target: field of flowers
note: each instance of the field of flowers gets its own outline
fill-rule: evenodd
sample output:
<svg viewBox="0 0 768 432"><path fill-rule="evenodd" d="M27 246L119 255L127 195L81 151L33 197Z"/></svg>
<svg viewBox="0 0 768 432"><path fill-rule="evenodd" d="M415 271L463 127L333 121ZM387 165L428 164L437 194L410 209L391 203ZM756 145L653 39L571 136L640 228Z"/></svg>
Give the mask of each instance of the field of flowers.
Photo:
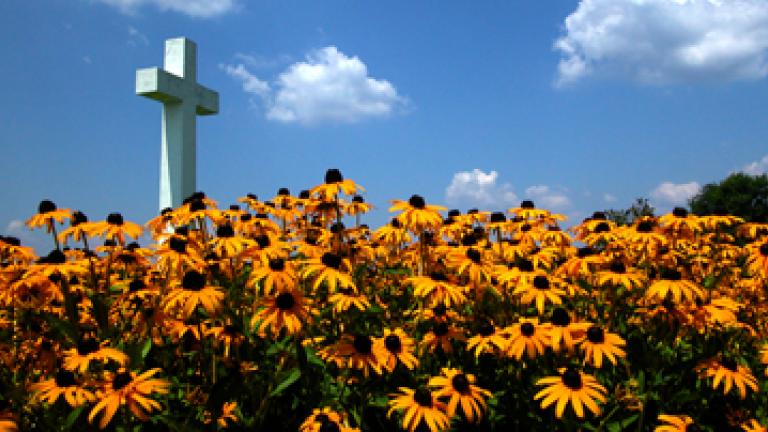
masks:
<svg viewBox="0 0 768 432"><path fill-rule="evenodd" d="M360 222L371 207L361 196L362 187L331 169L322 184L293 196L286 188L264 202L251 193L225 209L200 192L140 227L114 212L102 221L89 221L85 215L43 200L26 226L49 232L53 249L42 258L10 236L0 239L0 431L83 431L87 430L156 431L252 430L318 432L345 431L647 431L767 431L768 402L768 225L727 215L695 216L680 208L660 217L644 217L627 226L618 226L599 212L564 231L564 217L525 201L506 212L456 211L429 204L419 195L391 202L392 222L375 230ZM135 240L148 233L155 244L139 246Z"/></svg>

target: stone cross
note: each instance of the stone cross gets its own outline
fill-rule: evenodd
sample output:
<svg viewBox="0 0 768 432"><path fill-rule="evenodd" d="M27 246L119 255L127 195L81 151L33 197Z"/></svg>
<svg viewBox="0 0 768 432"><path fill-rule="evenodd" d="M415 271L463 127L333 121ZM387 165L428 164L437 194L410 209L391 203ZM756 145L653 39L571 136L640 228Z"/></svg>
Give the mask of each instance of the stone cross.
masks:
<svg viewBox="0 0 768 432"><path fill-rule="evenodd" d="M198 84L196 80L196 44L190 40L182 37L166 40L165 47L164 68L151 68L141 69L136 72L136 94L159 101L163 104L159 206L161 210L167 207L179 207L184 199L196 191L196 115L211 115L219 112L219 97L218 93Z"/></svg>

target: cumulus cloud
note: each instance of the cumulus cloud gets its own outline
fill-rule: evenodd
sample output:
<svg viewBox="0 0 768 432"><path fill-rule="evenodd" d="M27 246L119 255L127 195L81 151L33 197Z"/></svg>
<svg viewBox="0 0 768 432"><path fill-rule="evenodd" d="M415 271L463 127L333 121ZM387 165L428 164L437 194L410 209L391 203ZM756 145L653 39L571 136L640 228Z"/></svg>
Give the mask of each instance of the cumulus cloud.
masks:
<svg viewBox="0 0 768 432"><path fill-rule="evenodd" d="M556 190L546 185L536 185L526 188L525 193L526 196L534 200L534 201L538 207L549 209L561 209L569 206L571 203L570 199L566 196L564 191L560 190Z"/></svg>
<svg viewBox="0 0 768 432"><path fill-rule="evenodd" d="M575 82L591 74L616 76L644 83L657 84L697 81L724 81L760 79L768 75L768 2L760 0L581 0L575 11L565 19L563 36L556 40L554 47L561 55L558 70L557 84L562 86Z"/></svg>
<svg viewBox="0 0 768 432"><path fill-rule="evenodd" d="M271 89L269 85L266 81L261 80L247 70L244 65L240 64L235 66L231 65L220 65L221 68L230 76L241 82L243 91L260 97L265 100L269 100L271 93Z"/></svg>
<svg viewBox="0 0 768 432"><path fill-rule="evenodd" d="M11 220L6 227L6 231L7 233L12 235L16 235L20 234L24 232L25 225L23 221L21 220Z"/></svg>
<svg viewBox="0 0 768 432"><path fill-rule="evenodd" d="M759 175L768 173L768 154L761 159L748 164L742 168L742 172L753 175Z"/></svg>
<svg viewBox="0 0 768 432"><path fill-rule="evenodd" d="M498 176L498 172L494 170L487 173L479 169L474 169L471 171L462 171L455 173L450 184L446 189L445 194L446 202L453 205L462 204L480 206L486 208L497 206L503 206L515 202L517 197L509 183L497 184Z"/></svg>
<svg viewBox="0 0 768 432"><path fill-rule="evenodd" d="M696 195L701 190L701 186L698 182L692 181L693 182L677 184L670 182L664 182L658 185L650 194L653 199L666 203L677 205L686 205L689 199Z"/></svg>
<svg viewBox="0 0 768 432"><path fill-rule="evenodd" d="M396 89L389 81L369 77L367 66L356 56L349 57L332 45L312 52L306 56L305 61L296 62L289 66L270 84L255 77L243 64L222 66L229 75L243 82L245 91L260 96L263 100L266 107L266 117L271 120L286 123L297 123L307 125L322 123L353 123L368 118L385 117L390 115L407 104L407 100L399 95ZM257 92L246 90L246 83L257 83Z"/></svg>
<svg viewBox="0 0 768 432"><path fill-rule="evenodd" d="M169 11L181 13L196 18L207 18L221 15L233 11L237 7L236 0L96 0L102 3L118 8L122 12L128 14L134 14L143 7L147 6L151 6L162 11Z"/></svg>
<svg viewBox="0 0 768 432"><path fill-rule="evenodd" d="M136 28L132 26L128 26L128 33L129 37L128 44L130 46L135 47L139 45L145 45L143 46L149 45L149 41L148 37Z"/></svg>

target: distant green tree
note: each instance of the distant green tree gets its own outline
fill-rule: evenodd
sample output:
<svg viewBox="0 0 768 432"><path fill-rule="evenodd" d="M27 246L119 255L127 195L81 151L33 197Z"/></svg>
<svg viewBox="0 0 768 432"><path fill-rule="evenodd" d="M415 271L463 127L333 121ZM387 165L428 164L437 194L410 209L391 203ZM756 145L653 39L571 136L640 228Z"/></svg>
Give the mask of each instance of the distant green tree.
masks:
<svg viewBox="0 0 768 432"><path fill-rule="evenodd" d="M727 214L739 216L748 221L764 221L768 212L768 175L751 175L744 173L733 173L719 183L712 183L705 185L701 191L689 201L692 212L697 215L703 215L714 214L723 215Z"/></svg>
<svg viewBox="0 0 768 432"><path fill-rule="evenodd" d="M644 216L654 216L654 209L650 204L647 198L637 198L633 204L628 209L609 209L604 211L607 219L612 221L619 225L631 225L637 218Z"/></svg>

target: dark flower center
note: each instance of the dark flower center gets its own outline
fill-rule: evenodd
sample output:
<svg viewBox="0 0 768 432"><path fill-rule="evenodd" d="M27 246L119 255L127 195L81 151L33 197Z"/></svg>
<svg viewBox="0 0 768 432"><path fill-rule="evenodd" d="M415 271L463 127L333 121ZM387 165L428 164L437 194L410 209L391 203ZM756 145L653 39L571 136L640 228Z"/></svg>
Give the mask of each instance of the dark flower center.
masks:
<svg viewBox="0 0 768 432"><path fill-rule="evenodd" d="M326 184L338 183L343 181L343 177L339 169L328 169L326 172L324 180Z"/></svg>
<svg viewBox="0 0 768 432"><path fill-rule="evenodd" d="M436 324L433 329L433 332L436 336L441 337L447 334L449 330L449 328L447 324L443 322Z"/></svg>
<svg viewBox="0 0 768 432"><path fill-rule="evenodd" d="M437 272L433 272L430 274L430 278L435 281L441 282L445 282L448 280L446 274L440 271L435 271Z"/></svg>
<svg viewBox="0 0 768 432"><path fill-rule="evenodd" d="M79 355L84 356L95 352L99 350L99 343L95 339L91 338L83 338L78 342L77 346L77 350Z"/></svg>
<svg viewBox="0 0 768 432"><path fill-rule="evenodd" d="M534 202L531 200L525 200L521 202L520 207L524 209L531 209L535 208Z"/></svg>
<svg viewBox="0 0 768 432"><path fill-rule="evenodd" d="M345 227L343 223L337 222L331 225L330 229L331 233L336 234L337 234L344 231Z"/></svg>
<svg viewBox="0 0 768 432"><path fill-rule="evenodd" d="M461 215L461 212L457 209L452 209L448 212L447 216L451 218L453 218L457 217Z"/></svg>
<svg viewBox="0 0 768 432"><path fill-rule="evenodd" d="M72 218L71 222L71 226L76 226L82 223L84 223L88 221L87 216L83 213L80 211L75 211Z"/></svg>
<svg viewBox="0 0 768 432"><path fill-rule="evenodd" d="M326 266L337 270L341 267L342 260L340 256L331 252L327 252L322 255L321 262Z"/></svg>
<svg viewBox="0 0 768 432"><path fill-rule="evenodd" d="M684 218L688 216L688 212L685 208L679 207L675 207L672 212L674 216L680 218Z"/></svg>
<svg viewBox="0 0 768 432"><path fill-rule="evenodd" d="M649 221L642 221L637 225L636 230L638 232L645 233L649 233L653 230L654 226L653 222Z"/></svg>
<svg viewBox="0 0 768 432"><path fill-rule="evenodd" d="M228 335L233 335L231 336L237 335L240 333L238 329L234 325L228 324L229 325L225 325L223 331Z"/></svg>
<svg viewBox="0 0 768 432"><path fill-rule="evenodd" d="M547 277L542 275L538 275L534 277L533 282L533 286L537 289L541 290L545 290L550 288L550 283Z"/></svg>
<svg viewBox="0 0 768 432"><path fill-rule="evenodd" d="M530 272L534 271L534 266L532 261L525 259L521 259L517 264L517 266L521 271L526 272Z"/></svg>
<svg viewBox="0 0 768 432"><path fill-rule="evenodd" d="M283 258L274 258L269 260L269 266L271 270L276 271L283 271L285 267L285 262Z"/></svg>
<svg viewBox="0 0 768 432"><path fill-rule="evenodd" d="M391 352L396 353L400 351L402 345L399 337L395 334L391 334L387 336L384 341L386 349Z"/></svg>
<svg viewBox="0 0 768 432"><path fill-rule="evenodd" d="M529 337L533 335L535 331L535 328L533 324L529 322L528 322L521 324L521 332L524 336Z"/></svg>
<svg viewBox="0 0 768 432"><path fill-rule="evenodd" d="M577 257L582 258L593 255L595 254L595 250L592 248L588 246L584 247L582 247L578 249L577 253Z"/></svg>
<svg viewBox="0 0 768 432"><path fill-rule="evenodd" d="M397 228L401 228L402 226L402 225L398 219L393 217L390 223L392 227Z"/></svg>
<svg viewBox="0 0 768 432"><path fill-rule="evenodd" d="M604 330L598 326L592 325L587 331L587 337L590 342L597 344L603 343L605 340Z"/></svg>
<svg viewBox="0 0 768 432"><path fill-rule="evenodd" d="M581 375L579 371L572 367L568 367L562 376L562 380L564 384L568 387L573 390L577 390L582 388L582 382Z"/></svg>
<svg viewBox="0 0 768 432"><path fill-rule="evenodd" d="M180 226L182 227L177 227L174 229L174 233L178 235L183 236L185 237L189 235L189 228L186 226Z"/></svg>
<svg viewBox="0 0 768 432"><path fill-rule="evenodd" d="M330 420L326 414L319 414L315 416L315 421L321 423L326 422Z"/></svg>
<svg viewBox="0 0 768 432"><path fill-rule="evenodd" d="M322 421L320 427L318 431L321 432L338 432L341 430L340 429L337 423L333 421L327 419L327 417L326 416L326 420Z"/></svg>
<svg viewBox="0 0 768 432"><path fill-rule="evenodd" d="M491 336L495 331L493 324L486 320L483 320L478 327L478 332L481 336L486 337Z"/></svg>
<svg viewBox="0 0 768 432"><path fill-rule="evenodd" d="M607 218L604 212L594 212L592 216L591 215L591 219L596 220L606 220Z"/></svg>
<svg viewBox="0 0 768 432"><path fill-rule="evenodd" d="M766 242L761 245L759 249L760 254L764 256L768 256L768 242Z"/></svg>
<svg viewBox="0 0 768 432"><path fill-rule="evenodd" d="M599 222L601 223L597 224L594 230L595 233L599 233L608 232L610 231L610 227L608 223L606 222Z"/></svg>
<svg viewBox="0 0 768 432"><path fill-rule="evenodd" d="M610 271L614 273L622 274L626 272L626 268L625 264L619 261L615 261L611 263L610 267Z"/></svg>
<svg viewBox="0 0 768 432"><path fill-rule="evenodd" d="M205 285L206 279L204 275L194 270L191 270L186 272L183 278L182 283L182 287L187 290L196 291L200 291Z"/></svg>
<svg viewBox="0 0 768 432"><path fill-rule="evenodd" d="M413 395L413 398L415 402L424 407L432 407L432 397L431 393L427 388L422 386L417 389L416 390Z"/></svg>
<svg viewBox="0 0 768 432"><path fill-rule="evenodd" d="M477 239L474 233L470 233L463 236L461 240L461 244L464 246L473 246L477 244Z"/></svg>
<svg viewBox="0 0 768 432"><path fill-rule="evenodd" d="M570 317L568 313L564 308L558 307L553 311L552 316L552 323L558 326L564 327L570 325Z"/></svg>
<svg viewBox="0 0 768 432"><path fill-rule="evenodd" d="M282 196L288 196L290 195L290 191L288 188L282 187L283 188L279 188L277 195Z"/></svg>
<svg viewBox="0 0 768 432"><path fill-rule="evenodd" d="M252 215L248 213L247 213L240 215L240 221L243 222L247 222L251 220L252 219Z"/></svg>
<svg viewBox="0 0 768 432"><path fill-rule="evenodd" d="M44 200L39 203L38 209L38 213L40 214L44 214L50 212L55 211L57 208L56 204L49 200Z"/></svg>
<svg viewBox="0 0 768 432"><path fill-rule="evenodd" d="M481 263L481 259L482 257L480 252L474 248L469 248L466 253L467 258L469 258L472 262L476 264L480 264Z"/></svg>
<svg viewBox="0 0 768 432"><path fill-rule="evenodd" d="M121 372L116 374L112 382L112 386L114 390L119 390L130 384L133 380L129 372Z"/></svg>
<svg viewBox="0 0 768 432"><path fill-rule="evenodd" d="M353 346L358 353L365 355L371 354L372 345L372 341L370 337L366 335L356 335L353 342Z"/></svg>
<svg viewBox="0 0 768 432"><path fill-rule="evenodd" d="M56 250L52 250L48 255L41 260L44 264L64 264L66 261L66 257L62 251Z"/></svg>
<svg viewBox="0 0 768 432"><path fill-rule="evenodd" d="M661 270L661 277L664 279L668 280L677 281L681 280L682 276L681 272L675 269L668 269L666 268Z"/></svg>
<svg viewBox="0 0 768 432"><path fill-rule="evenodd" d="M735 372L737 371L737 363L732 358L728 357L721 359L720 363L722 366L730 371Z"/></svg>
<svg viewBox="0 0 768 432"><path fill-rule="evenodd" d="M56 386L61 388L66 387L75 386L76 384L75 376L73 372L65 370L62 370L56 373L55 380Z"/></svg>
<svg viewBox="0 0 768 432"><path fill-rule="evenodd" d="M443 303L432 308L434 315L439 316L443 316L446 314L447 310L446 306Z"/></svg>
<svg viewBox="0 0 768 432"><path fill-rule="evenodd" d="M189 205L190 207L190 211L193 212L201 211L206 209L206 205L205 204L202 200L198 199L194 200L192 200Z"/></svg>
<svg viewBox="0 0 768 432"><path fill-rule="evenodd" d="M284 311L289 310L295 305L295 299L291 293L286 292L278 295L276 299L276 304L278 308Z"/></svg>
<svg viewBox="0 0 768 432"><path fill-rule="evenodd" d="M216 233L217 237L225 238L229 238L234 237L234 231L232 226L228 224L225 224L218 227L217 228Z"/></svg>
<svg viewBox="0 0 768 432"><path fill-rule="evenodd" d="M363 197L359 195L355 195L352 199L352 202L355 203L364 203L364 199Z"/></svg>
<svg viewBox="0 0 768 432"><path fill-rule="evenodd" d="M452 378L451 382L454 389L460 393L466 393L469 389L469 381L465 374L459 373Z"/></svg>
<svg viewBox="0 0 768 432"><path fill-rule="evenodd" d="M129 284L129 291L132 292L136 292L146 287L145 283L141 280L137 279L133 279Z"/></svg>
<svg viewBox="0 0 768 432"><path fill-rule="evenodd" d="M270 241L269 237L266 235L262 234L255 237L255 241L258 243L259 247L263 249L264 248L269 247L271 242Z"/></svg>
<svg viewBox="0 0 768 432"><path fill-rule="evenodd" d="M490 222L493 223L499 223L506 222L506 216L501 212L493 212L490 217Z"/></svg>
<svg viewBox="0 0 768 432"><path fill-rule="evenodd" d="M426 205L424 198L419 195L412 195L408 201L410 206L417 209L424 209Z"/></svg>
<svg viewBox="0 0 768 432"><path fill-rule="evenodd" d="M107 223L111 225L114 225L118 226L123 225L124 222L123 217L120 213L110 213L107 217Z"/></svg>
<svg viewBox="0 0 768 432"><path fill-rule="evenodd" d="M1 240L12 246L20 246L21 243L19 238L10 236L9 236L1 238L3 239Z"/></svg>
<svg viewBox="0 0 768 432"><path fill-rule="evenodd" d="M181 254L187 253L186 252L187 241L181 238L177 237L171 237L169 241L169 248L174 251Z"/></svg>

